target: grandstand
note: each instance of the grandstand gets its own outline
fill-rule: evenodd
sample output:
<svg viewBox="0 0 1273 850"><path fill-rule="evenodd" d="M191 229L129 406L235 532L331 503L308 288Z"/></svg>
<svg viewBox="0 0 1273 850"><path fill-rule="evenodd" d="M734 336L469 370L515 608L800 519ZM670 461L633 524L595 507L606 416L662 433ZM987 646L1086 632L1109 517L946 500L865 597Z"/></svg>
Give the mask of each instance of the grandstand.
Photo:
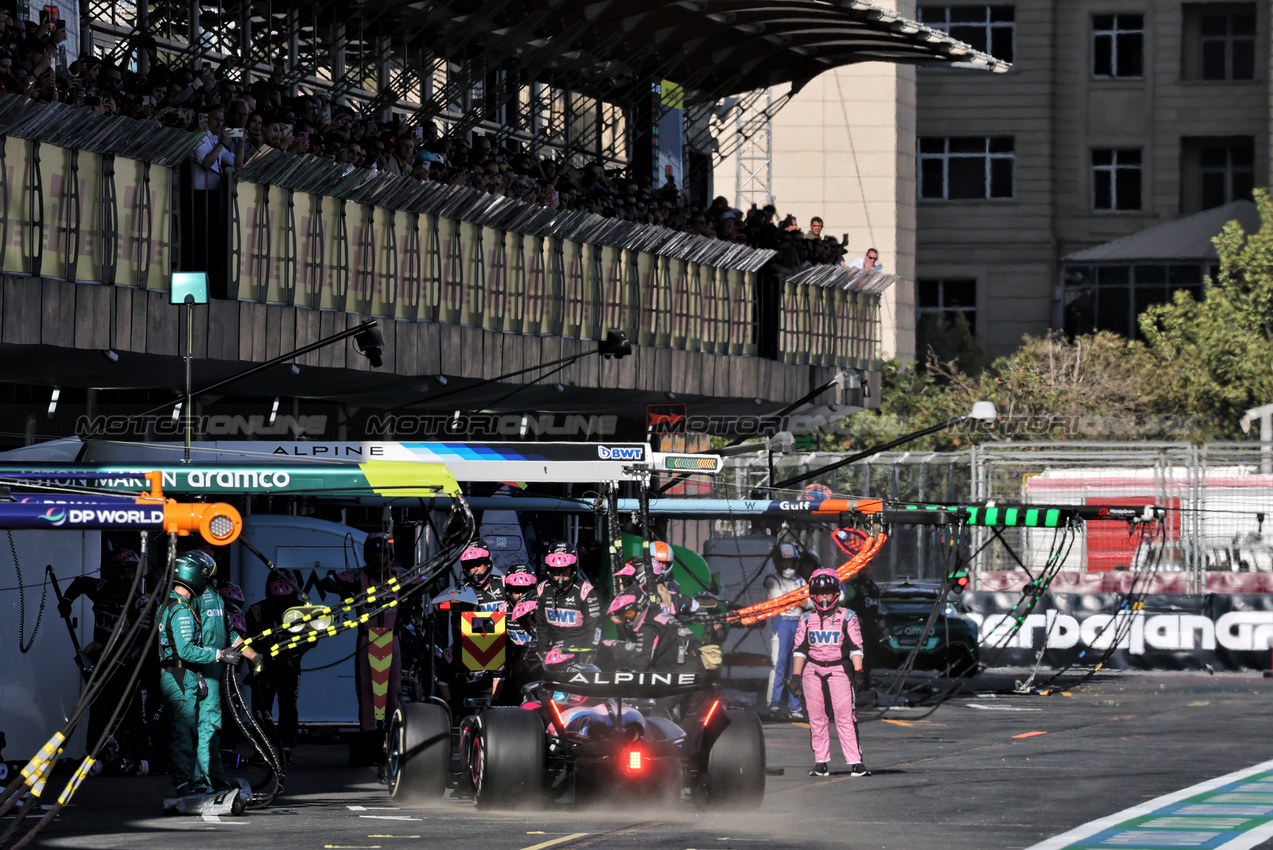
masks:
<svg viewBox="0 0 1273 850"><path fill-rule="evenodd" d="M826 69L863 61L955 64L1004 71L1004 64L884 9L859 2L693 2L640 4L490 0L470 3L87 3L58 5L66 33L13 24L54 43L48 75L33 63L14 63L22 93L0 97L6 211L0 359L10 374L10 404L46 404L54 386L92 405L163 400L181 383L179 310L166 303L172 269L209 272L215 298L196 313L193 337L201 383L212 382L377 316L386 339L381 369L340 345L295 357L296 371L273 368L234 385L235 402L252 408L266 399L324 404L360 437L348 407L412 404L414 410L579 411L597 408L597 389L623 389L611 407L631 434L644 432L646 406L674 399L713 414L760 414L784 407L845 368L869 375L878 368L879 293L894 280L840 272L791 274L743 236L722 240L712 221L710 175L742 103L767 86L790 82L793 91ZM287 140L267 139L227 177L217 206L188 206L190 156L212 91L221 102L249 95L264 117L292 125ZM609 329L619 327L638 345L636 357L612 362L584 356ZM115 69L121 78L110 110L84 79ZM501 378L530 364L581 355L550 375ZM411 168L389 169L388 151L407 139L420 154ZM3 431L51 433L21 413ZM346 158L357 141L366 149L361 163ZM821 402L862 403L844 394Z"/></svg>

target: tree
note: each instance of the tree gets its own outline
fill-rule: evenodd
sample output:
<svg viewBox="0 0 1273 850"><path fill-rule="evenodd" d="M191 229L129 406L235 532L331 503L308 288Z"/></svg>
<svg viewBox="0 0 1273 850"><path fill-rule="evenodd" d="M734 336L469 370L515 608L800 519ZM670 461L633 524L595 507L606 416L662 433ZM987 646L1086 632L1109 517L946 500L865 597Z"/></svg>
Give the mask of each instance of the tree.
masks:
<svg viewBox="0 0 1273 850"><path fill-rule="evenodd" d="M1170 304L1152 307L1140 316L1140 326L1150 354L1150 368L1160 376L1163 402L1197 416L1202 439L1239 438L1238 421L1248 408L1273 402L1273 205L1266 190L1256 189L1255 196L1261 224L1258 231L1247 236L1236 221L1228 223L1214 242L1220 262L1219 278L1210 282L1203 302L1179 291Z"/></svg>

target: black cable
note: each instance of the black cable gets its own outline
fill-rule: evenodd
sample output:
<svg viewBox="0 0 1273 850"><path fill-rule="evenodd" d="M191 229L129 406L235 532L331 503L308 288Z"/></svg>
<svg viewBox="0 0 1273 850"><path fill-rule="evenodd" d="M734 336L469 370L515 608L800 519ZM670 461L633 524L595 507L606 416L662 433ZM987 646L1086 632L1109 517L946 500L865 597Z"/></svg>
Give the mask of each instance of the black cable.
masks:
<svg viewBox="0 0 1273 850"><path fill-rule="evenodd" d="M39 630L45 608L48 589L48 581L43 582L40 603L34 627L29 640L24 647L22 635L25 630L25 593L22 573L11 529L6 531L18 581L19 599L19 622L18 641L21 654L27 654L32 647Z"/></svg>
<svg viewBox="0 0 1273 850"><path fill-rule="evenodd" d="M156 600L152 597L129 629L126 636L121 643L120 638L127 616L119 617L103 650L101 657L79 699L61 729L45 746L56 745L53 754L45 759L45 763L51 762L61 750L61 744L69 739L74 730L120 666L120 661L127 656ZM22 795L21 789L27 786L27 779L20 772L0 795L0 816L8 811ZM0 846L4 845L12 836L38 798L35 794L29 794L25 803L4 833L0 834ZM145 571L145 563L139 560L135 570L133 581L125 598L124 611L131 610ZM37 767L35 776L40 776L41 767ZM171 546L175 552L175 534ZM47 770L43 778L47 781ZM61 742L54 741L60 736Z"/></svg>

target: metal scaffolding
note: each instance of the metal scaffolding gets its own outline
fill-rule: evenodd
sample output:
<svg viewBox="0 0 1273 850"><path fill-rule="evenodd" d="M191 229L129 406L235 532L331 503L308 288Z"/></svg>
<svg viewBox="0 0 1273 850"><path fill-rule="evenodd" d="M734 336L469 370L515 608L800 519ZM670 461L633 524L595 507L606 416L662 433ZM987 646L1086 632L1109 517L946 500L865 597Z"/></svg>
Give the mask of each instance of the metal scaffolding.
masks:
<svg viewBox="0 0 1273 850"><path fill-rule="evenodd" d="M774 103L772 87L750 93L740 98L734 108L737 113L735 133L736 137L736 206L745 211L752 206L761 207L773 203L772 184L772 122Z"/></svg>

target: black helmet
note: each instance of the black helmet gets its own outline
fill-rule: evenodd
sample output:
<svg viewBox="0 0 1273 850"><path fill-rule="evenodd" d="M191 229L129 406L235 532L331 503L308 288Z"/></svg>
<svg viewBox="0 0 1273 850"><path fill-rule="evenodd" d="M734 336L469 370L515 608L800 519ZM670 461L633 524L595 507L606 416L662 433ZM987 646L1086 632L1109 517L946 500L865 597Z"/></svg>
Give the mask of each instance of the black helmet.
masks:
<svg viewBox="0 0 1273 850"><path fill-rule="evenodd" d="M119 550L113 554L101 572L102 578L113 581L130 579L135 571L137 565L140 561L138 554L131 550Z"/></svg>
<svg viewBox="0 0 1273 850"><path fill-rule="evenodd" d="M368 566L380 568L391 563L394 557L394 544L391 535L381 532L367 534L364 544L364 563Z"/></svg>
<svg viewBox="0 0 1273 850"><path fill-rule="evenodd" d="M574 549L568 542L557 542L552 545L544 558L548 581L560 591L566 590L574 580L578 567L578 559Z"/></svg>
<svg viewBox="0 0 1273 850"><path fill-rule="evenodd" d="M840 583L836 572L828 568L815 571L809 582L809 593L815 607L820 612L830 611L838 602L840 591ZM820 602L818 597L826 597L834 595L830 604L825 605Z"/></svg>
<svg viewBox="0 0 1273 850"><path fill-rule="evenodd" d="M209 580L215 573L216 566L215 561L209 554L196 550L187 553L177 558L174 563L175 583L187 589L195 596L200 596L206 588Z"/></svg>
<svg viewBox="0 0 1273 850"><path fill-rule="evenodd" d="M483 587L490 581L492 570L492 562L490 549L485 540L481 538L475 538L462 552L459 558L466 582L475 587Z"/></svg>

